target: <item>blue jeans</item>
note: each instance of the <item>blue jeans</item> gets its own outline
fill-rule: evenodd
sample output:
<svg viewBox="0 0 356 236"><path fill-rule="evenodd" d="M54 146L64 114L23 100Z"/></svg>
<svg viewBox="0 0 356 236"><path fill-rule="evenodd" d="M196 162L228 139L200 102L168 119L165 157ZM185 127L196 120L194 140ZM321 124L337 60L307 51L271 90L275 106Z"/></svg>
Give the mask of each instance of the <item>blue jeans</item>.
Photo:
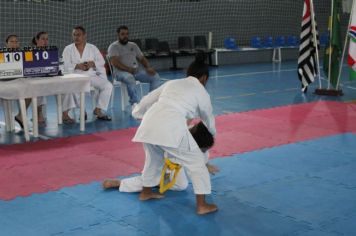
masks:
<svg viewBox="0 0 356 236"><path fill-rule="evenodd" d="M139 102L138 89L136 85L136 80L145 83L149 83L150 85L150 91L154 90L160 86L160 78L157 72L154 76L149 75L145 70L140 70L138 73L132 74L125 71L117 70L116 68L116 75L114 78L123 83L127 86L129 98L130 98L130 104L138 103Z"/></svg>

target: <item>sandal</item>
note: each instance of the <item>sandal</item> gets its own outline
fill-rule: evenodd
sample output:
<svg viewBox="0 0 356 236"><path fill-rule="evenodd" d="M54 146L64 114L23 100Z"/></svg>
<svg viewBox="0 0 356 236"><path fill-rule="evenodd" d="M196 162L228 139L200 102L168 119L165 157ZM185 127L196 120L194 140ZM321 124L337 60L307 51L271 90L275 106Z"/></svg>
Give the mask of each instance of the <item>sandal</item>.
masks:
<svg viewBox="0 0 356 236"><path fill-rule="evenodd" d="M97 119L102 120L109 121L113 120L112 119L110 116L101 114L102 115L97 115Z"/></svg>
<svg viewBox="0 0 356 236"><path fill-rule="evenodd" d="M113 119L109 116L100 112L98 112L98 113L94 111L93 114L96 115L97 119L101 120L110 121Z"/></svg>
<svg viewBox="0 0 356 236"><path fill-rule="evenodd" d="M20 125L21 129L24 129L23 123L16 115L14 118L16 122Z"/></svg>
<svg viewBox="0 0 356 236"><path fill-rule="evenodd" d="M63 123L66 124L74 124L75 122L75 120L69 117L65 117L67 118L62 118Z"/></svg>

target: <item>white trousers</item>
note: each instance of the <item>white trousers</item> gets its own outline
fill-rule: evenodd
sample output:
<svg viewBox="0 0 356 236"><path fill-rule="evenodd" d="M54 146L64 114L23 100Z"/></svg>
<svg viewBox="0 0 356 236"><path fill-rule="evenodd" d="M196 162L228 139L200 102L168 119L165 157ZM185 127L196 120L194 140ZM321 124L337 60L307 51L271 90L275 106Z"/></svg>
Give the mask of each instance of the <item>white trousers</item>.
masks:
<svg viewBox="0 0 356 236"><path fill-rule="evenodd" d="M183 166L191 180L195 194L211 194L211 185L210 178L206 164L206 157L202 151L198 147L192 150L189 150L188 137L184 137L181 144L178 148L174 148L162 146L155 145L144 143L145 157L146 157L145 162L144 168L142 174L142 182L144 187L151 187L156 186L159 181L161 172L164 162L164 153L166 152L172 161L179 164Z"/></svg>
<svg viewBox="0 0 356 236"><path fill-rule="evenodd" d="M136 176L123 179L121 181L119 189L120 192L138 192L142 191L143 184L141 175L137 176ZM174 185L170 190L177 191L182 191L186 189L188 185L188 180L183 167L182 167L177 176L176 181ZM160 185L157 181L156 186Z"/></svg>
<svg viewBox="0 0 356 236"><path fill-rule="evenodd" d="M103 110L107 110L110 100L112 92L113 87L111 83L106 79L97 76L95 77L91 77L91 86L99 90L99 94L97 98L96 105L97 103L96 107L101 109ZM80 103L79 94L64 94L62 97L62 107L63 111L65 111L70 110L70 109L79 107Z"/></svg>
<svg viewBox="0 0 356 236"><path fill-rule="evenodd" d="M37 105L39 106L46 105L46 99L45 101L44 97L40 96L42 97L38 97L37 100Z"/></svg>

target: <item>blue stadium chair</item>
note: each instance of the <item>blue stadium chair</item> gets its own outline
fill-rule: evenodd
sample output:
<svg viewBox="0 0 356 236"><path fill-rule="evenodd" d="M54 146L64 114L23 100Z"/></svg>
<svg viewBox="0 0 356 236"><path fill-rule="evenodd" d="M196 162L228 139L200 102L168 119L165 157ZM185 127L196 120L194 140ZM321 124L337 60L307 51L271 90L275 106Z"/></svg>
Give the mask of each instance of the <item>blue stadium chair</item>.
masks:
<svg viewBox="0 0 356 236"><path fill-rule="evenodd" d="M262 46L261 38L256 36L254 37L252 37L251 40L251 47L256 48L261 48Z"/></svg>
<svg viewBox="0 0 356 236"><path fill-rule="evenodd" d="M287 38L287 46L293 47L298 46L298 39L297 37L293 35L289 35Z"/></svg>
<svg viewBox="0 0 356 236"><path fill-rule="evenodd" d="M277 47L284 47L286 45L285 38L284 36L277 36L275 39L274 46Z"/></svg>
<svg viewBox="0 0 356 236"><path fill-rule="evenodd" d="M238 47L236 43L236 40L232 37L227 37L229 38L225 38L224 41L224 47L227 49L237 49Z"/></svg>
<svg viewBox="0 0 356 236"><path fill-rule="evenodd" d="M320 42L320 46L326 47L329 43L329 34L328 32L324 32L326 33L322 33L320 36L320 40L319 38Z"/></svg>
<svg viewBox="0 0 356 236"><path fill-rule="evenodd" d="M267 36L266 38L265 36L263 43L263 47L267 48L272 47L273 47L273 37L271 36Z"/></svg>

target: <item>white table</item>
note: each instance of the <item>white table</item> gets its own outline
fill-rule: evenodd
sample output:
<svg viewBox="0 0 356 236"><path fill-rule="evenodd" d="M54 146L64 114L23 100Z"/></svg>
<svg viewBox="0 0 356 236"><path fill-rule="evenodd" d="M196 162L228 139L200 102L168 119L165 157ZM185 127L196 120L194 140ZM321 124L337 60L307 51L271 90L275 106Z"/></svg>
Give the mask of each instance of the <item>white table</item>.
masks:
<svg viewBox="0 0 356 236"><path fill-rule="evenodd" d="M38 137L38 128L37 105L37 97L46 96L57 95L57 113L58 123L62 124L62 113L61 94L74 93L80 93L80 132L85 130L84 108L85 106L85 92L90 92L90 78L86 76L78 74L68 74L63 76L28 78L21 78L8 81L0 81L0 97L3 101L5 114L5 122L7 131L13 130L13 122L11 100L18 100L20 104L20 110L24 128L25 138L28 142L29 138L29 134L27 120L27 116L25 104L25 98L32 98L33 129L33 133L34 137Z"/></svg>

